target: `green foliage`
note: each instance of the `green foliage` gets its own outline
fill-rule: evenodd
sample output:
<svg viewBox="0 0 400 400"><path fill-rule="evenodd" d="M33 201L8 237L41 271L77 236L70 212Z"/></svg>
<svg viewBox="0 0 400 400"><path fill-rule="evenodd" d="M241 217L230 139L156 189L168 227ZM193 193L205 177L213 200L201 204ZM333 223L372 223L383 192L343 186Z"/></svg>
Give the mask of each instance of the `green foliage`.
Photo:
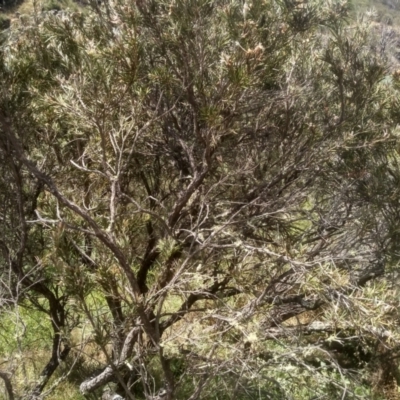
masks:
<svg viewBox="0 0 400 400"><path fill-rule="evenodd" d="M9 28L11 24L11 22L10 18L3 14L0 14L0 30L5 30Z"/></svg>
<svg viewBox="0 0 400 400"><path fill-rule="evenodd" d="M61 1L57 0L50 0L43 3L42 8L43 11L59 11L65 8Z"/></svg>
<svg viewBox="0 0 400 400"><path fill-rule="evenodd" d="M48 341L51 337L51 330L50 321L42 316L41 312L31 306L25 307L22 305L15 309L3 309L0 315L2 329L0 335L0 352L5 357L12 356L13 353L18 352L22 353L26 351L39 350L47 350L49 345Z"/></svg>
<svg viewBox="0 0 400 400"><path fill-rule="evenodd" d="M400 202L398 73L388 80L389 66L371 31L371 20L349 21L349 6L343 1L255 1L159 0L133 3L122 1L93 6L88 12L43 13L22 29L12 29L0 52L0 152L1 294L4 304L20 305L3 316L8 325L2 349L14 353L10 334L20 330L17 319L22 304L36 311L22 317L29 333L23 335L28 349L37 339L57 368L42 379L55 397L63 385L81 386L81 393L97 393L113 379L113 390L127 394L129 386L138 399L168 388L169 399L199 397L213 399L366 398L372 390L381 395L398 367L392 362L389 369L380 361L389 350L397 354L399 341L397 272L399 259L398 221ZM370 372L373 365L381 372L375 385ZM96 372L100 384L91 376L94 366L103 368ZM36 387L29 379L25 384L34 393Z"/></svg>

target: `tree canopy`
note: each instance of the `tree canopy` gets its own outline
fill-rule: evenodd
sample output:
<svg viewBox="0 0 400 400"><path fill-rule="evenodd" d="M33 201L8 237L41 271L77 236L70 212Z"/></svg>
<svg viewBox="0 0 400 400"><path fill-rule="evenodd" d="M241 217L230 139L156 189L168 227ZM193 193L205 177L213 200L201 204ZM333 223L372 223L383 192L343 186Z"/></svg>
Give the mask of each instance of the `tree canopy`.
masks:
<svg viewBox="0 0 400 400"><path fill-rule="evenodd" d="M399 73L390 70L385 51L386 41L375 36L367 19L351 20L345 1L240 0L118 0L92 4L80 12L38 13L2 32L0 56L0 320L5 329L0 347L7 356L0 370L9 399L76 398L110 398L115 392L127 399L333 399L398 398L398 359L400 349L398 271L400 250ZM61 388L73 387L72 397L62 397ZM44 360L38 366L28 359L32 353Z"/></svg>

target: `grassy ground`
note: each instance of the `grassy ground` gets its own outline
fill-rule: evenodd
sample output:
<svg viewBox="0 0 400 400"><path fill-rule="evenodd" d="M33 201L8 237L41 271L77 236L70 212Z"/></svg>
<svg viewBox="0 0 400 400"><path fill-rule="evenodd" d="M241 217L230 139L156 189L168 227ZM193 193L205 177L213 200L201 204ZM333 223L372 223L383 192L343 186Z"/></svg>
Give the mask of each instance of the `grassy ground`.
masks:
<svg viewBox="0 0 400 400"><path fill-rule="evenodd" d="M349 0L355 13L362 13L374 9L376 10L378 22L383 22L390 25L399 26L400 28L400 0ZM72 0L17 0L15 5L11 7L5 8L0 13L0 23L2 18L14 20L16 13L23 15L29 15L33 13L35 9L39 10L44 9L48 10L55 9L76 8L77 4Z"/></svg>
<svg viewBox="0 0 400 400"><path fill-rule="evenodd" d="M38 12L43 11L60 10L65 9L74 10L78 10L80 6L77 1L71 0L16 0L13 6L6 7L0 8L0 31L2 27L4 29L8 26L3 26L3 20L10 20L12 24L14 20L18 20L19 16L29 16L33 14L36 10Z"/></svg>
<svg viewBox="0 0 400 400"><path fill-rule="evenodd" d="M377 13L377 20L391 25L400 26L400 0L350 0L350 1L355 12L365 12L372 9L375 9Z"/></svg>

